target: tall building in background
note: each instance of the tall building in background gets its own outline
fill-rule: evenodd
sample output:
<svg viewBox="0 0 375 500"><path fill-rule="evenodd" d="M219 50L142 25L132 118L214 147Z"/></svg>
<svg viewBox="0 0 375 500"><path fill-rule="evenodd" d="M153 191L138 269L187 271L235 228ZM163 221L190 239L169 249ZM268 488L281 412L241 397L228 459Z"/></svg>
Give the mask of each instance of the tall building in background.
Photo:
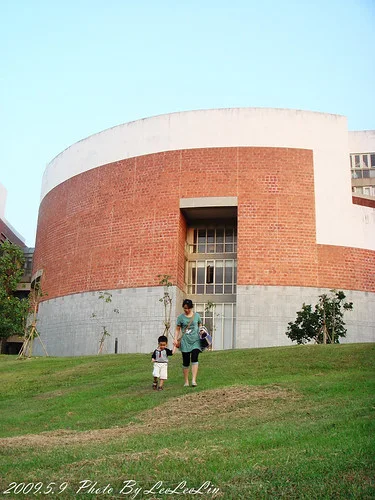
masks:
<svg viewBox="0 0 375 500"><path fill-rule="evenodd" d="M7 191L4 185L0 183L0 244L5 241L8 240L22 248L26 248L25 240L12 226L5 218L5 211L7 196Z"/></svg>
<svg viewBox="0 0 375 500"><path fill-rule="evenodd" d="M294 320L303 303L316 303L320 294L334 288L344 290L355 309L346 315L347 342L375 342L375 202L369 193L352 193L350 155L360 156L361 178L373 179L375 145L374 132L348 132L346 117L329 114L290 110L246 108L184 112L158 116L125 124L103 131L73 145L51 161L44 174L34 262L34 278L41 279L43 292L47 294L40 306L38 328L51 356L97 354L101 333L92 317L95 312L112 335L106 341L107 352L150 352L159 333L163 332L163 309L159 300L164 294L157 275L170 275L173 303L172 318L180 314L182 298L189 297L195 302L197 310L213 331L214 349L228 349L288 345L290 341L285 334L288 322ZM97 299L100 289L112 293L112 306L105 310ZM119 314L110 314L117 307Z"/></svg>
<svg viewBox="0 0 375 500"><path fill-rule="evenodd" d="M349 132L350 160L351 164L352 184L353 195L362 200L361 203L365 205L372 206L372 203L375 199L375 131L363 131L361 132ZM366 199L370 201L370 203L366 203Z"/></svg>
<svg viewBox="0 0 375 500"><path fill-rule="evenodd" d="M15 293L20 298L25 298L29 295L32 273L32 267L34 248L29 248L26 246L24 238L19 234L5 218L5 211L7 195L7 190L0 182L0 246L3 242L8 241L15 245L19 246L23 250L25 257L25 266L24 273ZM2 350L1 354L18 354L21 347L23 339L19 336L14 336L8 337L7 341L2 343Z"/></svg>

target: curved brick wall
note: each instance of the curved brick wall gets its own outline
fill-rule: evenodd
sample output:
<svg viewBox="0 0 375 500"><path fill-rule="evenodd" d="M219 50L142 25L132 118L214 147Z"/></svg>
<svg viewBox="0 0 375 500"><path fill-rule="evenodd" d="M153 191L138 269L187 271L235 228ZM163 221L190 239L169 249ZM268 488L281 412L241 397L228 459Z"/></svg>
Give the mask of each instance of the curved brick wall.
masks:
<svg viewBox="0 0 375 500"><path fill-rule="evenodd" d="M157 153L119 161L90 170L69 179L52 189L43 199L40 208L34 266L34 271L44 269L43 286L47 300L75 293L104 289L110 290L154 286L158 283L157 274L170 273L173 282L183 289L184 264L185 222L179 211L179 198L238 196L238 285L260 285L339 288L375 292L375 264L374 251L316 244L316 235L313 154L311 150L284 148L232 147L227 148L193 149Z"/></svg>
<svg viewBox="0 0 375 500"><path fill-rule="evenodd" d="M373 205L360 206L351 192L349 150L373 151L368 134L349 135L345 117L295 110L237 108L174 113L123 124L91 136L66 149L50 162L44 174L33 272L43 270L42 287L46 294L38 313L38 329L50 355L73 355L96 354L101 333L93 324L92 313L98 309L98 290L108 290L119 313L114 316L108 308L99 313L112 335L106 342L109 353L118 348L118 352L149 352L154 348L155 334L163 323L163 312L159 300L163 293L157 274L171 275L172 317L178 314L184 293L186 222L180 208L225 202L238 205L238 271L234 328L223 344L218 337L214 348L260 347L290 344L285 334L288 322L293 320L302 303L315 303L318 295L332 288L343 289L355 308L347 316L348 342L375 342L375 213Z"/></svg>

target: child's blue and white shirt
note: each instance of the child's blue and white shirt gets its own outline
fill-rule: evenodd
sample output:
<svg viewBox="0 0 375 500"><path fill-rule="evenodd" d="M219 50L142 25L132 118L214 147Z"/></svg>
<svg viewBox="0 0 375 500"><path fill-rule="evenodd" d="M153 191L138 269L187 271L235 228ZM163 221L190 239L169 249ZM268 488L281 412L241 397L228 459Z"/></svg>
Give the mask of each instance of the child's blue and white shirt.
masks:
<svg viewBox="0 0 375 500"><path fill-rule="evenodd" d="M172 356L173 354L171 350L167 348L166 348L163 350L155 349L153 353L152 354L152 359L159 363L168 363L168 356Z"/></svg>

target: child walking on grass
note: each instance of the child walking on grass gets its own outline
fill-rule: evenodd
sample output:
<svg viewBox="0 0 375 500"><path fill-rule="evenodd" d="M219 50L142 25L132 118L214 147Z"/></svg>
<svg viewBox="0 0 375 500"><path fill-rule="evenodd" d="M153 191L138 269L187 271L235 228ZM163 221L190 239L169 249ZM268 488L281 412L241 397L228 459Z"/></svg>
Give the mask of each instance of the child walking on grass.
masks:
<svg viewBox="0 0 375 500"><path fill-rule="evenodd" d="M153 370L153 390L163 390L164 385L164 381L167 380L168 361L168 357L173 355L176 350L176 346L174 346L172 351L167 348L168 340L166 336L163 335L158 338L158 348L154 350L152 354Z"/></svg>

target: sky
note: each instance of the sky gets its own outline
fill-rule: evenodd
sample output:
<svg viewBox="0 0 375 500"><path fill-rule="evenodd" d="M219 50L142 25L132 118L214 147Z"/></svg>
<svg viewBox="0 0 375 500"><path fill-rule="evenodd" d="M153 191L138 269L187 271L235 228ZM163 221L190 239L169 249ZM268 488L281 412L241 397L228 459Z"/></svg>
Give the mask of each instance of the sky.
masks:
<svg viewBox="0 0 375 500"><path fill-rule="evenodd" d="M263 107L299 109L346 115L350 130L375 130L375 0L230 0L0 0L0 182L7 190L5 218L25 238L27 246L34 247L43 172L50 161L67 147L90 135L122 123L161 114L187 110L236 107Z"/></svg>

